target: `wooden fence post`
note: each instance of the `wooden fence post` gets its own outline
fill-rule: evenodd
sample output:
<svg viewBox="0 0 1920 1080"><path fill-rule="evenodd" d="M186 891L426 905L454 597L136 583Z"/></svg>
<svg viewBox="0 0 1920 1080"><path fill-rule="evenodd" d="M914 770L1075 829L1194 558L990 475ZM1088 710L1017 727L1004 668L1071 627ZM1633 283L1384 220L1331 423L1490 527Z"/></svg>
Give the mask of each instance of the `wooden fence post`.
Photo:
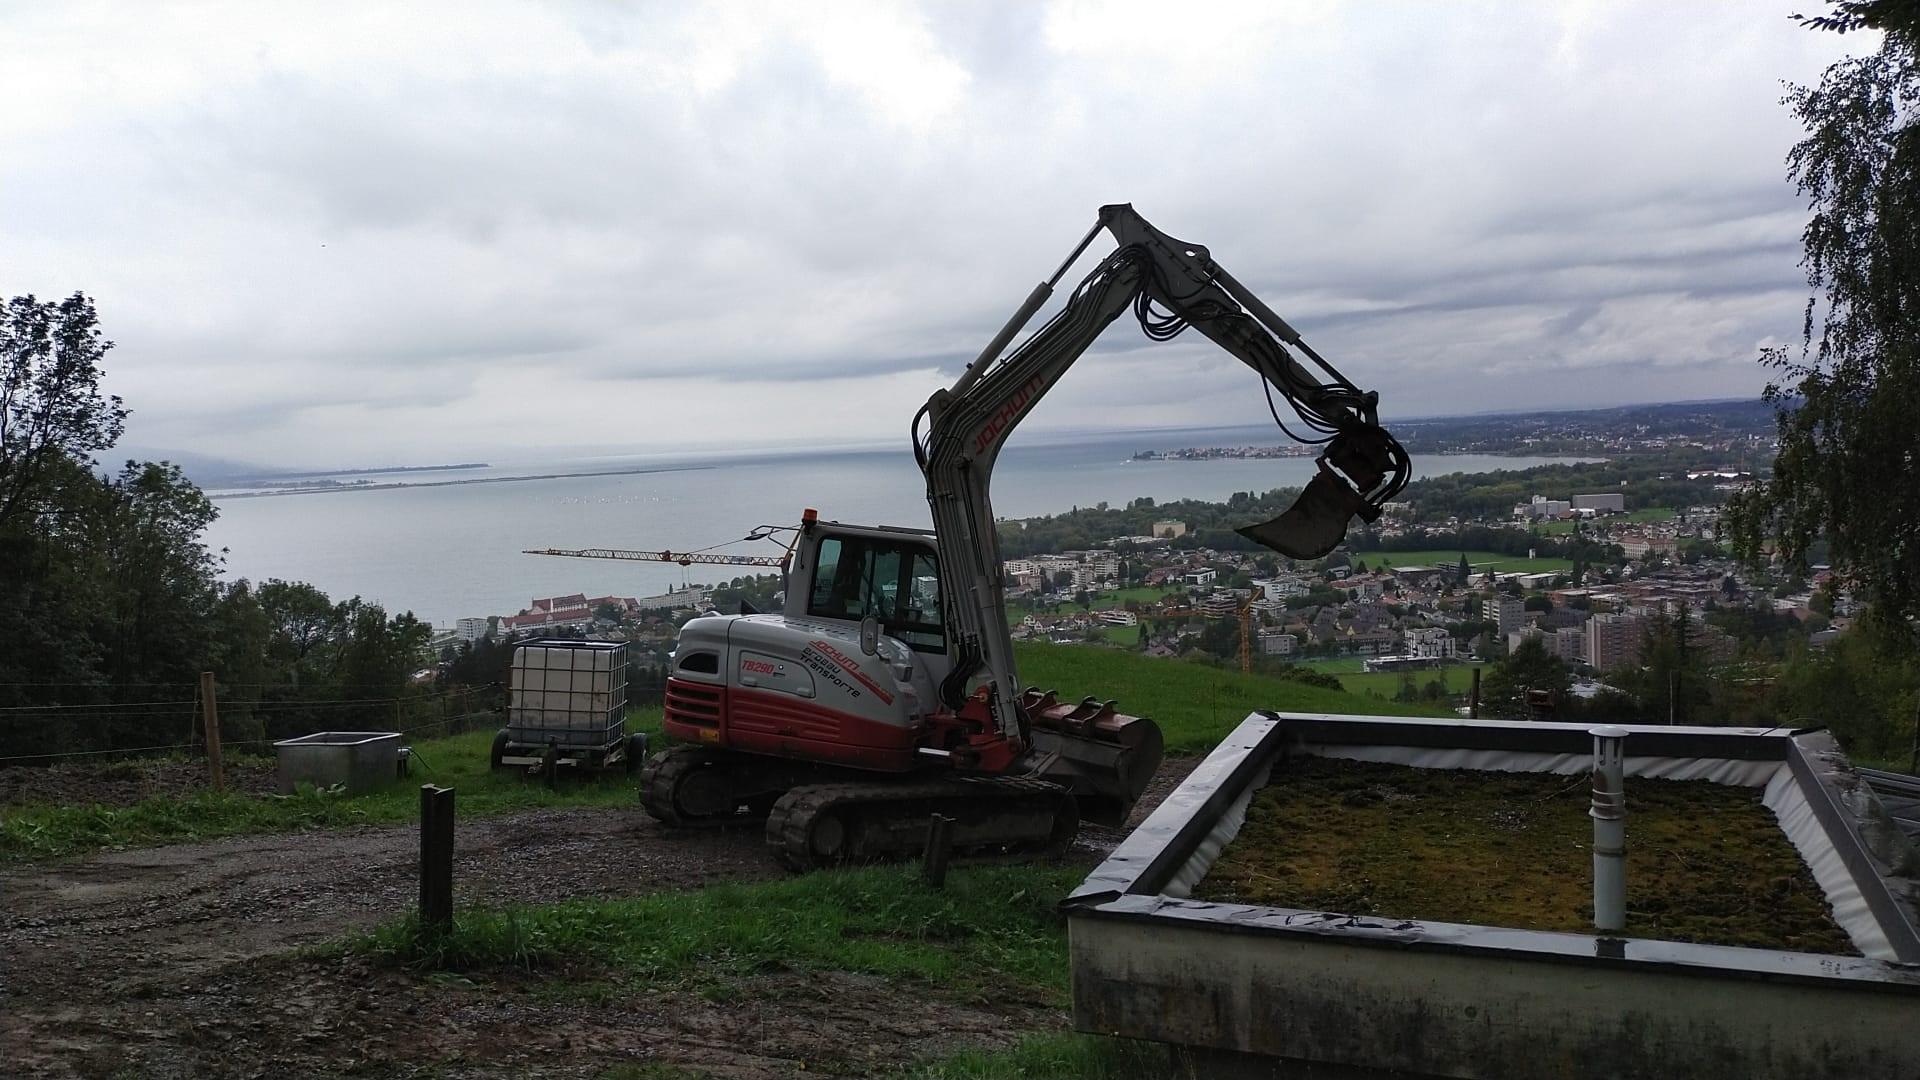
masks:
<svg viewBox="0 0 1920 1080"><path fill-rule="evenodd" d="M1472 667L1470 700L1468 718L1478 718L1481 701L1481 689L1482 669L1480 665Z"/></svg>
<svg viewBox="0 0 1920 1080"><path fill-rule="evenodd" d="M200 694L211 784L216 791L224 788L224 774L214 672L205 671L200 674Z"/></svg>
<svg viewBox="0 0 1920 1080"><path fill-rule="evenodd" d="M923 877L927 884L936 889L943 889L950 856L953 818L949 816L935 813L929 821L923 865Z"/></svg>
<svg viewBox="0 0 1920 1080"><path fill-rule="evenodd" d="M1915 717L1909 774L1920 775L1920 700L1916 700Z"/></svg>
<svg viewBox="0 0 1920 1080"><path fill-rule="evenodd" d="M453 916L452 861L454 830L454 790L429 784L421 787L420 862L420 883L419 906L422 929L426 933L441 934L451 929Z"/></svg>

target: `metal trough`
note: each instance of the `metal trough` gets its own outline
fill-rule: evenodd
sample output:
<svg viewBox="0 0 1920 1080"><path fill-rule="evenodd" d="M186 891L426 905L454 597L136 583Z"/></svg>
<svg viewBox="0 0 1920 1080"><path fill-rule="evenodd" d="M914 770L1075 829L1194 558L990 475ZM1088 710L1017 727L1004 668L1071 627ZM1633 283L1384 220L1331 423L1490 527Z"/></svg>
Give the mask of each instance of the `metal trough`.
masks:
<svg viewBox="0 0 1920 1080"><path fill-rule="evenodd" d="M274 744L278 762L278 783L281 791L291 793L299 783L309 783L322 788L342 784L348 793L357 794L382 788L395 781L398 774L401 734L397 732L319 732L307 736L279 741Z"/></svg>
<svg viewBox="0 0 1920 1080"><path fill-rule="evenodd" d="M1292 1075L1295 1066L1382 1074L1519 1080L1545 1077L1904 1078L1920 1076L1920 886L1914 852L1824 732L1672 727L1630 727L1626 775L1693 778L1758 787L1833 904L1836 918L1868 959L1407 920L1195 901L1187 896L1243 822L1247 804L1281 754L1319 754L1429 767L1581 773L1592 763L1587 726L1257 713L1250 716L1068 899L1074 1021L1078 1030L1178 1044L1209 1075Z"/></svg>

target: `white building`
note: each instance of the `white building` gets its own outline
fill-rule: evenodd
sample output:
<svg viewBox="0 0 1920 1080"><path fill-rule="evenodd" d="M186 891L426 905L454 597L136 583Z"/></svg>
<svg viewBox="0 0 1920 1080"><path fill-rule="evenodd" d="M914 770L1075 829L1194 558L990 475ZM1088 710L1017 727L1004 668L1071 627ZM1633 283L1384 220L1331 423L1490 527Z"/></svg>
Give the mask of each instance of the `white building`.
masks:
<svg viewBox="0 0 1920 1080"><path fill-rule="evenodd" d="M1298 649L1298 638L1293 634L1274 628L1261 629L1258 635L1258 641L1263 655L1284 656L1293 654Z"/></svg>
<svg viewBox="0 0 1920 1080"><path fill-rule="evenodd" d="M1099 618L1104 624L1114 626L1136 626L1139 622L1138 615L1134 612L1122 609L1113 609L1097 613Z"/></svg>
<svg viewBox="0 0 1920 1080"><path fill-rule="evenodd" d="M1497 633L1502 636L1510 635L1522 627L1525 621L1525 612L1524 603L1520 598L1502 595L1486 599L1483 604L1484 618L1496 624Z"/></svg>
<svg viewBox="0 0 1920 1080"><path fill-rule="evenodd" d="M1551 500L1541 496L1533 496L1528 503L1516 505L1514 509L1514 517L1529 520L1559 520L1571 517L1574 504L1568 500Z"/></svg>
<svg viewBox="0 0 1920 1080"><path fill-rule="evenodd" d="M1575 494L1570 502L1575 510L1589 510L1598 513L1621 513L1625 511L1623 493L1597 493L1593 494Z"/></svg>
<svg viewBox="0 0 1920 1080"><path fill-rule="evenodd" d="M1113 550L1087 552L1084 562L1089 568L1093 579L1100 582L1111 582L1119 579L1121 560Z"/></svg>
<svg viewBox="0 0 1920 1080"><path fill-rule="evenodd" d="M485 617L470 617L457 620L454 633L461 642L477 642L486 636L489 628L489 619Z"/></svg>
<svg viewBox="0 0 1920 1080"><path fill-rule="evenodd" d="M1276 578L1276 579L1254 582L1255 586L1269 599L1284 600L1292 597L1308 595L1311 587L1305 582L1297 578Z"/></svg>
<svg viewBox="0 0 1920 1080"><path fill-rule="evenodd" d="M1186 571L1183 576L1184 583L1189 587L1202 588L1212 585L1216 579L1217 575L1213 569L1208 568Z"/></svg>
<svg viewBox="0 0 1920 1080"><path fill-rule="evenodd" d="M1417 657L1435 659L1450 659L1456 656L1456 643L1451 633L1442 627L1428 627L1408 630L1405 634L1406 649L1409 654Z"/></svg>
<svg viewBox="0 0 1920 1080"><path fill-rule="evenodd" d="M1152 532L1156 538L1173 539L1187 535L1187 526L1183 521L1175 520L1163 520L1154 522Z"/></svg>
<svg viewBox="0 0 1920 1080"><path fill-rule="evenodd" d="M1550 653L1570 665L1585 663L1587 652L1585 627L1577 625L1557 628L1548 639L1546 643Z"/></svg>

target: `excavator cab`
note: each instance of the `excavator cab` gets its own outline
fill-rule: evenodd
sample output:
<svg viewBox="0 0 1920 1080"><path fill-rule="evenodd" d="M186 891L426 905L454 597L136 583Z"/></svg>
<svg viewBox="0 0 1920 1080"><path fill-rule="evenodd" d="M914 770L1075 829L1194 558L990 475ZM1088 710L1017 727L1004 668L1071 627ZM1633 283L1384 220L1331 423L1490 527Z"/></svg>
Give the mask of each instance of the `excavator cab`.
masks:
<svg viewBox="0 0 1920 1080"><path fill-rule="evenodd" d="M948 638L941 593L939 552L932 532L904 527L859 525L820 520L813 508L804 513L787 572L783 612L787 619L839 623L856 632L865 620L874 619L881 635L895 640L912 650L914 665L935 686L950 670Z"/></svg>
<svg viewBox="0 0 1920 1080"><path fill-rule="evenodd" d="M941 616L938 558L929 536L874 534L879 530L831 531L814 538L811 577L803 592L790 589L789 615L795 600L804 603L806 617L860 621L875 618L882 633L902 641L918 653L946 654L945 628Z"/></svg>

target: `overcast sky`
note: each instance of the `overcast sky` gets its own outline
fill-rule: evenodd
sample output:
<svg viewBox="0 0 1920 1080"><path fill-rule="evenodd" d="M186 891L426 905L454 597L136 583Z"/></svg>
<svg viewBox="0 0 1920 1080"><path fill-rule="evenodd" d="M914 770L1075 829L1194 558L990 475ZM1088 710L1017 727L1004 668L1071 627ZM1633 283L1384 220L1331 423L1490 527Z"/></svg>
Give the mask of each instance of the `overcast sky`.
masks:
<svg viewBox="0 0 1920 1080"><path fill-rule="evenodd" d="M1756 394L1765 381L1756 350L1795 338L1805 288L1797 264L1805 208L1783 176L1796 127L1779 102L1782 80L1806 81L1868 36L1809 33L1786 19L1812 2L1709 4L876 3L504 5L465 0L455 5L0 3L0 294L93 295L115 349L108 382L136 410L128 442L266 463L311 465L519 459L613 450L900 439L926 394L946 383L1083 233L1100 203L1128 200L1164 231L1204 244L1360 386L1380 389L1387 417ZM1193 335L1150 348L1126 317L1027 422L1031 429L1256 423L1266 415L1253 373Z"/></svg>

